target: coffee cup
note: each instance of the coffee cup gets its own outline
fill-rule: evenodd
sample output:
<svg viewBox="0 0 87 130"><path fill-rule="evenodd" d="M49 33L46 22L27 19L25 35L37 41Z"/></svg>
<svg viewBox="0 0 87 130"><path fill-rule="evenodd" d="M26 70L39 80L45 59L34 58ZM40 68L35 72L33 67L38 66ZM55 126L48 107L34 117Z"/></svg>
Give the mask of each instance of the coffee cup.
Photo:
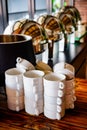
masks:
<svg viewBox="0 0 87 130"><path fill-rule="evenodd" d="M6 89L9 88L10 89L14 89L18 91L21 91L19 90L23 89L23 80L22 73L18 70L20 69L14 68L12 68L5 71L5 79ZM14 93L14 92L13 91L13 93Z"/></svg>
<svg viewBox="0 0 87 130"><path fill-rule="evenodd" d="M16 67L22 71L23 73L29 70L34 70L35 69L34 65L27 60L20 57L17 57L16 61L17 63L16 62Z"/></svg>
<svg viewBox="0 0 87 130"><path fill-rule="evenodd" d="M17 105L20 103L24 103L24 96L15 97L13 96L8 96L7 99L10 103L13 103Z"/></svg>
<svg viewBox="0 0 87 130"><path fill-rule="evenodd" d="M7 99L8 104L7 104L9 109L15 111L19 112L19 111L24 109L24 103L21 103L17 105L18 104L10 103Z"/></svg>
<svg viewBox="0 0 87 130"><path fill-rule="evenodd" d="M46 96L58 97L56 96L62 97L63 96L65 92L65 87L64 89L65 86L64 81L65 83L65 79L66 77L62 74L56 74L52 72L53 73L47 74L45 75L43 79L44 79L44 94L48 95Z"/></svg>
<svg viewBox="0 0 87 130"><path fill-rule="evenodd" d="M43 107L44 101L43 103L43 98L38 100L39 101L34 101L28 97L25 97L25 110L28 114L33 115L37 115L37 116L41 113L43 112Z"/></svg>
<svg viewBox="0 0 87 130"><path fill-rule="evenodd" d="M61 105L63 103L64 99L65 98L56 97L48 96L44 94L44 102L51 104L55 104L54 105L56 104Z"/></svg>
<svg viewBox="0 0 87 130"><path fill-rule="evenodd" d="M45 116L50 119L54 119L53 120L55 119L60 120L61 118L61 114L60 113L55 111L56 112L53 112L44 107L44 116Z"/></svg>
<svg viewBox="0 0 87 130"><path fill-rule="evenodd" d="M28 90L32 92L33 90L33 93L37 93L36 92L39 88L39 90L43 90L43 80L44 72L39 70L30 70L32 71L28 71L23 74L24 87L24 91Z"/></svg>
<svg viewBox="0 0 87 130"><path fill-rule="evenodd" d="M53 71L56 73L60 73L65 75L66 76L66 80L69 80L75 77L75 68L71 65L67 63L63 62L61 62L56 64L55 64L53 68Z"/></svg>

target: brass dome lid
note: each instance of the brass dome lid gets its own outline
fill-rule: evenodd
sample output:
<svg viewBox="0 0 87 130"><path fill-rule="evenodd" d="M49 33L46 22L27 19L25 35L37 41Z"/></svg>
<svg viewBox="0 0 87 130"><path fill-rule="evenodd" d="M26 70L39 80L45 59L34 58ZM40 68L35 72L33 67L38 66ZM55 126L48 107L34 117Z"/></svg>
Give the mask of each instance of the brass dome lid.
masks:
<svg viewBox="0 0 87 130"><path fill-rule="evenodd" d="M45 15L43 16L43 15L38 18L38 22L41 23L41 24L43 27L47 35L48 39L52 39L51 40L53 39L54 41L59 40L59 35L61 35L62 31L60 19L59 21L55 16L49 15ZM54 36L53 37L53 35L54 35Z"/></svg>

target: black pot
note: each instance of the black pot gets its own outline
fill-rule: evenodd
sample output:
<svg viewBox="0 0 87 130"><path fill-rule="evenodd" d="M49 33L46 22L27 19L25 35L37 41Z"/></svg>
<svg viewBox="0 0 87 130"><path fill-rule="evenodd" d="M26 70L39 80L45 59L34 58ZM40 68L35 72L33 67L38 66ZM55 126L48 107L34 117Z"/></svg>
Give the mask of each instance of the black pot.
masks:
<svg viewBox="0 0 87 130"><path fill-rule="evenodd" d="M36 65L36 61L33 48L32 42L32 38L30 36L22 35L18 34L20 35L0 35L0 86L1 86L5 85L5 76L4 74L7 69L11 68L16 67L16 58L19 57L23 58L31 62L34 66Z"/></svg>

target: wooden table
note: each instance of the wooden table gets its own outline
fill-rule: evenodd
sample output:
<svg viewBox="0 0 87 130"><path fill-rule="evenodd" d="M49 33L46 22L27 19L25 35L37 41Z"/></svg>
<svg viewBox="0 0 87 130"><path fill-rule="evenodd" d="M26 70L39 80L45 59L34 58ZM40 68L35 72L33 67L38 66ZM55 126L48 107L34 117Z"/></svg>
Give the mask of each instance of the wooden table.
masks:
<svg viewBox="0 0 87 130"><path fill-rule="evenodd" d="M76 95L77 99L75 103L75 107L74 109L66 110L65 115L61 120L52 120L45 117L43 113L38 116L32 116L26 113L25 110L21 110L20 112L16 112L12 111L7 108L7 102L5 94L0 89L0 130L32 130L86 130L87 128L87 80L83 79L76 78Z"/></svg>

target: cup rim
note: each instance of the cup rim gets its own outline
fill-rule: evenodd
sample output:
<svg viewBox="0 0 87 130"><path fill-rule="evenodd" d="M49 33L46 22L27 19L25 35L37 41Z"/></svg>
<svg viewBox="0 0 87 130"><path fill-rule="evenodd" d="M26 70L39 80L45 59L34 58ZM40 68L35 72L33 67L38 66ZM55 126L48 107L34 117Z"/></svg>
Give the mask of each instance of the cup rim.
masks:
<svg viewBox="0 0 87 130"><path fill-rule="evenodd" d="M22 75L22 72L17 68L9 68L11 69L7 69L5 72L5 77L6 75L11 76L15 76ZM12 71L16 71L18 73L13 73Z"/></svg>
<svg viewBox="0 0 87 130"><path fill-rule="evenodd" d="M39 78L44 76L45 72L44 74L44 71L38 70L28 70L30 71L26 71L23 75L23 77L33 79ZM35 74L35 76L34 77L30 74Z"/></svg>
<svg viewBox="0 0 87 130"><path fill-rule="evenodd" d="M58 82L62 81L66 79L66 76L63 74L57 73L57 74L53 72L52 72L50 73L49 73L44 76L44 80L46 80L51 82L55 81L55 82L59 81ZM49 78L49 76L56 77L56 80L53 80Z"/></svg>

